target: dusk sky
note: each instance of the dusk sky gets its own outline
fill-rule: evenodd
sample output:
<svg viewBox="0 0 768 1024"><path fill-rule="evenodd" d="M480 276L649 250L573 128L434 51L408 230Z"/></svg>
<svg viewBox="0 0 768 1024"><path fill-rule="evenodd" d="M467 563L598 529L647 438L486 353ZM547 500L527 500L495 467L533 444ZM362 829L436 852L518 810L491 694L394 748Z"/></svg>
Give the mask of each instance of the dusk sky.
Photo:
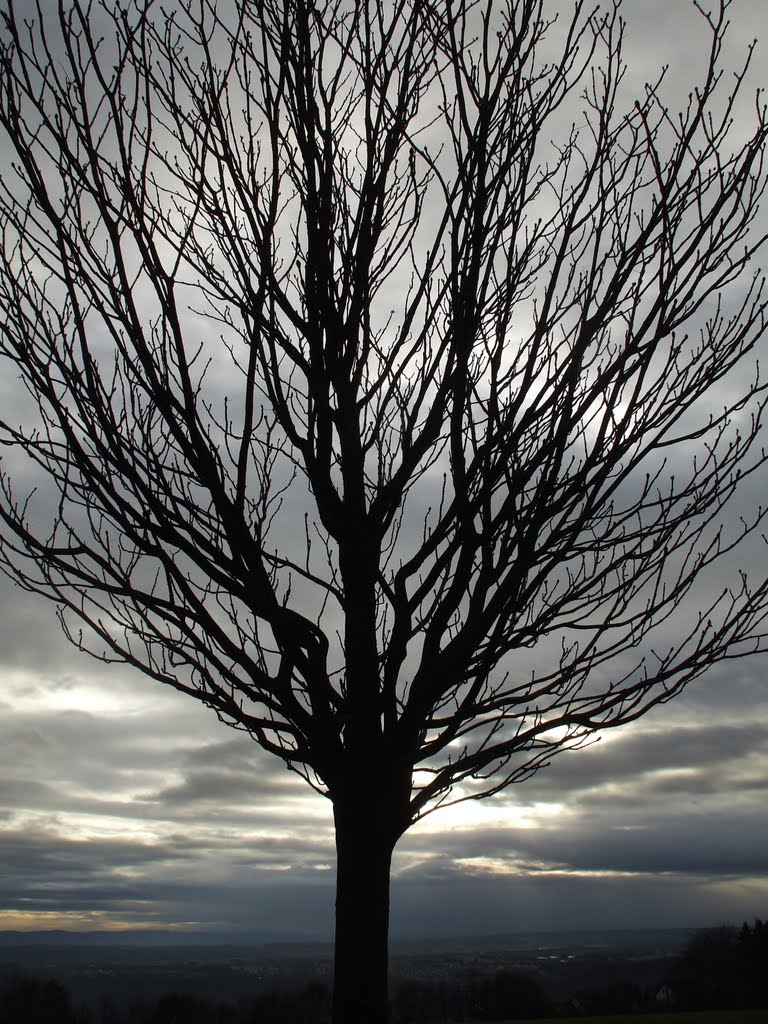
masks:
<svg viewBox="0 0 768 1024"><path fill-rule="evenodd" d="M244 735L224 727L208 709L119 665L106 666L75 651L59 630L54 605L20 591L0 575L0 930L161 928L265 932L330 938L333 924L334 843L330 804ZM768 656L720 664L690 686L683 696L582 750L564 753L532 779L481 803L468 802L429 815L400 841L394 860L391 928L393 937L488 933L552 928L700 926L768 915ZM626 0L628 92L669 62L669 104L683 103L701 62L705 36L691 0ZM768 63L768 6L765 0L734 0L726 63L737 63L754 37L761 39L752 84L757 87ZM12 408L19 384L0 368L0 401ZM768 472L750 482L747 504L768 492ZM761 542L740 558L768 560Z"/></svg>

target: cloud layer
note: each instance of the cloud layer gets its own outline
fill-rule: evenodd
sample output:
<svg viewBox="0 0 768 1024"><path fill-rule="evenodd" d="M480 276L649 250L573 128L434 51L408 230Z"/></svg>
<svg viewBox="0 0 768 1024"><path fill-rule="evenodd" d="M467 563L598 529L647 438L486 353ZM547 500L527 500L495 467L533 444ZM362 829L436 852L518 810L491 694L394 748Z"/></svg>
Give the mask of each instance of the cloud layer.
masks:
<svg viewBox="0 0 768 1024"><path fill-rule="evenodd" d="M334 849L330 806L246 737L229 731L195 703L118 669L106 684L86 661L56 679L6 666L5 704L0 725L0 863L0 927L180 927L329 936L332 921ZM394 858L393 935L461 934L550 927L694 925L761 914L768 900L768 703L764 683L764 659L713 672L676 702L582 750L563 754L532 779L482 803L472 801L432 814L403 838ZM43 630L47 610L40 606L38 624Z"/></svg>

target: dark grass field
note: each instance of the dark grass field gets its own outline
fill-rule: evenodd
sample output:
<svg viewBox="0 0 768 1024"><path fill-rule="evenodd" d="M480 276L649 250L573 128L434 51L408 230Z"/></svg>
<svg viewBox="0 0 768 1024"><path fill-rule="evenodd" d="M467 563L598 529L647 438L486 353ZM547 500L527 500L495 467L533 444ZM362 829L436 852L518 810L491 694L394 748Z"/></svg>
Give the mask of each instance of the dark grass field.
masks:
<svg viewBox="0 0 768 1024"><path fill-rule="evenodd" d="M641 1024L704 1024L768 1024L768 1009L739 1011L733 1010L686 1012L667 1012L656 1014L637 1014L560 1018L560 1024ZM529 1020L500 1021L495 1024L542 1024L541 1020Z"/></svg>

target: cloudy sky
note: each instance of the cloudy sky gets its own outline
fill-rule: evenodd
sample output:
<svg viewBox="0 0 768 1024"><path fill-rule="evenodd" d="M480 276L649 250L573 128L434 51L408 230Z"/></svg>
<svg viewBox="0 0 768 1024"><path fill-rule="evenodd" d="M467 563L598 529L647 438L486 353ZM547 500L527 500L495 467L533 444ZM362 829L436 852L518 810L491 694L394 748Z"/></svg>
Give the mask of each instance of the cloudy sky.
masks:
<svg viewBox="0 0 768 1024"><path fill-rule="evenodd" d="M75 652L60 633L52 607L0 580L0 929L163 927L261 931L329 937L332 926L334 855L330 805L244 737L219 724L208 710L119 666L105 667ZM513 931L540 928L695 926L768 914L768 659L718 666L679 699L584 750L566 754L531 780L483 803L468 803L435 813L401 840L394 863L392 930L395 936ZM676 88L683 88L703 38L689 0L628 0L628 59L639 84L668 60ZM737 56L756 35L768 55L768 8L763 0L734 0L731 51ZM12 401L12 384L5 382L5 402Z"/></svg>

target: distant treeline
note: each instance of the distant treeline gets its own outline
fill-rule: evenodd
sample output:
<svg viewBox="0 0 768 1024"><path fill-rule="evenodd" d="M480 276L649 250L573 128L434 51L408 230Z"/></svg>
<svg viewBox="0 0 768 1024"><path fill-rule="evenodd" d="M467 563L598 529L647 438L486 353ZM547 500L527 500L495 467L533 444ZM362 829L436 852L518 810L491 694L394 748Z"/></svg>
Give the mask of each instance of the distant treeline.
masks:
<svg viewBox="0 0 768 1024"><path fill-rule="evenodd" d="M670 975L668 982L675 1006L681 1009L755 1009L768 1007L768 922L756 918L752 925L745 922L741 927L722 926L696 932L687 943Z"/></svg>
<svg viewBox="0 0 768 1024"><path fill-rule="evenodd" d="M297 990L275 992L241 1000L234 1004L190 994L172 993L155 1000L140 1000L129 1006L119 1006L108 996L97 1006L75 1005L70 992L61 982L19 975L9 980L0 992L0 1024L322 1024L330 1019L330 991L323 982L311 982ZM392 999L392 1018L400 1024L468 1020L498 1020L501 1016L550 1017L553 1009L538 980L529 972L501 970L491 976L452 981L404 980L395 984Z"/></svg>
<svg viewBox="0 0 768 1024"><path fill-rule="evenodd" d="M553 1003L536 974L526 970L501 970L486 976L456 977L437 980L407 979L396 982L392 996L392 1024L449 1024L453 1022L527 1018L552 1019L563 1015L640 1014L661 1007L677 1010L768 1008L768 923L758 919L740 928L725 926L698 931L691 937L666 977L659 978L658 986L642 988L628 981L574 993L567 1002ZM228 1002L223 992L221 1001L184 993L172 993L153 1000L141 999L129 1006L118 1006L109 995L97 1006L77 1005L62 982L19 975L6 980L0 990L0 1024L323 1024L330 1016L330 991L324 982L312 981L299 988Z"/></svg>
<svg viewBox="0 0 768 1024"><path fill-rule="evenodd" d="M84 1005L76 1006L67 988L57 980L45 981L25 975L19 975L6 982L0 993L0 1024L320 1024L329 1017L330 1000L327 986L319 982L310 982L300 990L289 992L273 992L233 1004L184 993L170 993L155 1000L139 1000L129 1006L121 1007L108 995L95 1007Z"/></svg>

